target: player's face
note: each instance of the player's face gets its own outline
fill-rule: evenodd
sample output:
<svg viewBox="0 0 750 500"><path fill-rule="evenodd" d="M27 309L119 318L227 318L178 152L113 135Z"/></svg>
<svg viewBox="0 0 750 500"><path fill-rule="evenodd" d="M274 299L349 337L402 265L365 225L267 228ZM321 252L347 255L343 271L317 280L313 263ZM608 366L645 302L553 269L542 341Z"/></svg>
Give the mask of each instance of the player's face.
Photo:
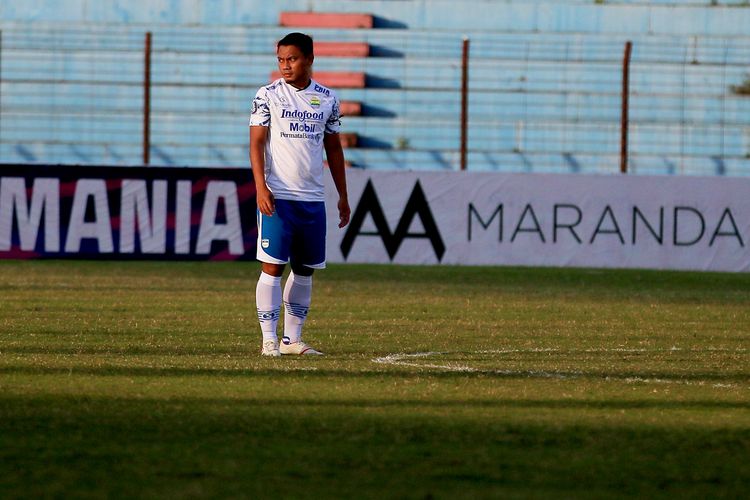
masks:
<svg viewBox="0 0 750 500"><path fill-rule="evenodd" d="M309 83L311 75L311 69L313 61L313 55L305 56L298 47L290 45L283 45L278 47L277 52L277 56L279 69L283 77L287 83L298 88L305 88Z"/></svg>

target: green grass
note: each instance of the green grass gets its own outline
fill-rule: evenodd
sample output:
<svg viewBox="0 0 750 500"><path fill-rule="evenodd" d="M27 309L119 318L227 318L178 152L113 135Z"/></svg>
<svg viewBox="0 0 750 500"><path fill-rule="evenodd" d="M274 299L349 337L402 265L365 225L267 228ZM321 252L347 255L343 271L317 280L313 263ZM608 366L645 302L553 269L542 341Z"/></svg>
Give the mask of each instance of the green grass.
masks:
<svg viewBox="0 0 750 500"><path fill-rule="evenodd" d="M382 266L333 266L317 274L305 339L328 354L323 358L261 359L253 300L258 266L254 263L0 262L0 498L56 497L439 498L620 498L635 497L740 498L750 494L750 275L630 271Z"/></svg>

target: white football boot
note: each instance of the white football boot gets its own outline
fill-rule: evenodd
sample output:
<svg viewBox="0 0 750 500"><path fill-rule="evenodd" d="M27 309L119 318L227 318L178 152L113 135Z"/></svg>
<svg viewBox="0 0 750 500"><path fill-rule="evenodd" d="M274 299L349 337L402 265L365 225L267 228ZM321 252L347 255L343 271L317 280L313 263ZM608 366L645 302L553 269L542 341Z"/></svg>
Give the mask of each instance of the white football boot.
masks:
<svg viewBox="0 0 750 500"><path fill-rule="evenodd" d="M323 353L318 351L314 349L303 341L300 341L295 343L286 343L282 342L279 347L279 350L282 355L323 355Z"/></svg>
<svg viewBox="0 0 750 500"><path fill-rule="evenodd" d="M269 340L264 342L263 343L261 354L263 356L276 357L280 357L281 355L279 348L279 341Z"/></svg>

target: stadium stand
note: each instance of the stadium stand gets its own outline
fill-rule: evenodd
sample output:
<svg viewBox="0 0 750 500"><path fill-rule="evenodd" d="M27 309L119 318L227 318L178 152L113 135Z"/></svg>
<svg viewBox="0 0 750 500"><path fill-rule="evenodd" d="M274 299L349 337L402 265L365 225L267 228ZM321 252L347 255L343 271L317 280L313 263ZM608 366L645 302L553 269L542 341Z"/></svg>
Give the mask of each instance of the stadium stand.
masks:
<svg viewBox="0 0 750 500"><path fill-rule="evenodd" d="M2 5L0 68L0 156L3 162L92 163L139 164L142 141L144 32L153 31L151 106L151 164L177 166L247 166L247 108L256 89L267 82L275 67L274 42L296 26L339 18L359 21L357 26L304 27L317 40L316 79L337 87L344 104L347 159L360 168L457 169L459 164L461 47L463 35L470 37L468 162L469 170L548 172L616 172L619 164L622 62L624 42L633 40L630 97L630 163L633 173L664 174L749 175L750 171L750 97L731 90L749 78L747 63L750 58L750 8L740 1L614 1L468 0L460 10L443 0L326 0L314 2L314 12L302 12L308 3L290 0L272 3L246 0L241 14L231 10L226 0L210 11L184 1L179 9L113 9L94 2L68 0L42 3L44 8L7 2ZM327 80L330 75L348 75L349 81ZM289 13L295 13L303 19L290 21Z"/></svg>

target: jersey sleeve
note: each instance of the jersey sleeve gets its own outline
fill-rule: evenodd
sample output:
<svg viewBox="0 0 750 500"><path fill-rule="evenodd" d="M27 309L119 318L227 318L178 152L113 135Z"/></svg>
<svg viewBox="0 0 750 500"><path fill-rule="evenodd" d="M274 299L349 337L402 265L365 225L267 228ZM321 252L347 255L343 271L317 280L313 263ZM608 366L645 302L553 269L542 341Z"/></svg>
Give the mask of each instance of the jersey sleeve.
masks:
<svg viewBox="0 0 750 500"><path fill-rule="evenodd" d="M271 121L271 116L267 89L264 87L259 89L255 97L252 102L252 107L249 124L251 126L269 126Z"/></svg>
<svg viewBox="0 0 750 500"><path fill-rule="evenodd" d="M325 134L335 134L340 132L341 126L341 122L340 105L338 97L334 95L334 100L331 113L326 123L325 128Z"/></svg>

